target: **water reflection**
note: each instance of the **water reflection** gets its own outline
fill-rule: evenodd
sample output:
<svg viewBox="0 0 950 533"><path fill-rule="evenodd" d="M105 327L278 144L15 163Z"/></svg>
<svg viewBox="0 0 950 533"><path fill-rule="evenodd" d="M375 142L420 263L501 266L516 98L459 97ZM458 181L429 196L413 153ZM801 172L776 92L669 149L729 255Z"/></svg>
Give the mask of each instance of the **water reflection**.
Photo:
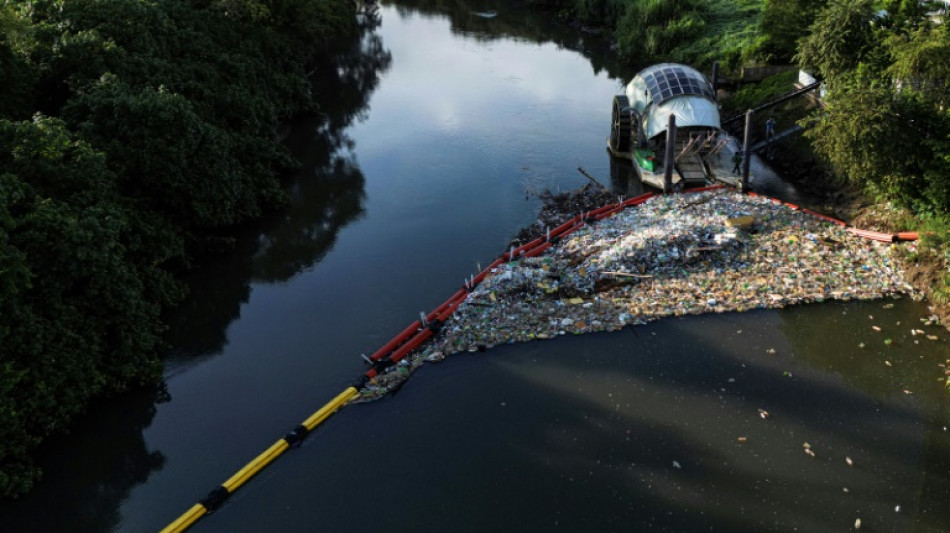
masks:
<svg viewBox="0 0 950 533"><path fill-rule="evenodd" d="M238 235L235 251L192 273L190 280L191 294L170 321L169 342L173 347L168 366L172 373L182 371L181 362L196 363L201 357L218 353L226 343L226 327L240 315L240 307L248 301L252 281L275 282L286 281L320 261L333 246L340 229L362 217L365 179L352 152L354 144L346 131L354 122L363 118L369 109L369 98L378 85L381 76L391 65L391 56L373 30L380 22L377 13L371 12L364 20L364 36L334 59L334 63L315 66L312 82L315 99L321 104L320 113L298 118L292 125L284 141L294 158L300 162L300 169L290 177L292 205L284 211L273 215Z"/></svg>
<svg viewBox="0 0 950 533"><path fill-rule="evenodd" d="M597 334L499 347L484 354L454 356L439 366L425 367L393 398L343 411L331 432L322 433L318 447L288 457L273 467L276 483L215 516L207 525L211 531L231 531L264 515L273 529L295 530L295 524L319 522L324 530L344 530L364 512L367 485L376 493L409 495L413 504L375 507L370 528L377 531L483 531L500 528L524 531L831 531L847 529L860 516L869 531L937 531L947 519L946 431L930 426L926 413L899 397L884 401L797 357L778 311L760 311L665 320L611 334ZM352 466L378 453L383 442L386 456L376 470L353 479ZM843 358L829 345L819 352L825 362ZM311 494L333 486L333 499L314 499ZM803 453L805 441L814 448L814 457ZM296 472L320 472L319 481Z"/></svg>
<svg viewBox="0 0 950 533"><path fill-rule="evenodd" d="M935 379L943 373L938 364L950 358L950 349L945 342L938 339L947 333L942 326L926 326L920 320L926 308L915 304L907 298L864 302L831 302L820 306L810 305L781 311L781 330L788 336L797 359L814 367L838 374L842 379L882 400L895 396L908 395L904 391L930 392L916 396L919 401L942 397L931 394L943 386ZM928 411L941 410L936 405L926 404ZM921 372L921 367L927 368L931 372ZM928 334L938 340L927 339Z"/></svg>
<svg viewBox="0 0 950 533"><path fill-rule="evenodd" d="M253 280L268 282L277 282L289 279L322 259L335 242L340 229L363 216L364 186L365 180L353 155L330 154L321 150L311 150L301 155L305 161L304 170L293 182L292 194L294 207L283 214L271 230L260 234L252 262ZM303 129L318 132L317 124L306 121ZM339 135L330 138L339 141ZM311 160L315 156L319 157L318 161ZM313 141L321 139L317 134Z"/></svg>
<svg viewBox="0 0 950 533"><path fill-rule="evenodd" d="M595 75L605 71L611 78L627 79L642 66L623 63L609 48L609 42L601 36L567 27L562 23L553 21L550 13L543 10L528 10L510 2L495 0L475 2L428 0L400 0L396 2L382 2L383 5L393 5L401 16L416 16L420 14L431 17L441 16L450 19L452 32L480 42L486 42L498 39L521 40L537 44L552 43L563 49L579 52L589 60ZM485 17L484 13L496 13L497 16Z"/></svg>
<svg viewBox="0 0 950 533"><path fill-rule="evenodd" d="M15 501L0 502L3 532L39 532L50 531L99 532L112 530L120 521L118 510L120 502L126 498L132 487L145 481L151 473L162 468L166 458L158 451L149 450L142 433L151 424L156 411L156 404L168 399L163 388L134 391L93 405L89 414L76 420L70 434L52 437L38 449L34 456L45 472L35 491Z"/></svg>
<svg viewBox="0 0 950 533"><path fill-rule="evenodd" d="M624 159L611 156L609 151L604 150L609 161L611 182L611 190L618 194L629 198L643 194L646 190L637 173L633 166L633 162L628 159Z"/></svg>
<svg viewBox="0 0 950 533"><path fill-rule="evenodd" d="M552 434L539 437L535 460L575 475L575 484L610 486L615 502L599 504L605 511L628 504L635 530L699 530L713 526L731 531L827 531L861 516L880 531L904 530L908 516L893 513L895 504L914 514L914 503L906 497L920 479L918 459L923 425L916 410L899 402L882 403L858 389L840 385L821 370L797 365L791 378L783 372L792 363L786 339L770 331L779 320L771 311L742 316L714 316L662 322L640 330L650 339L597 339L594 347L576 346L575 359L559 358L534 365L510 364L511 369L532 383L531 388L550 389L574 407L575 416L563 412ZM616 528L619 524L606 518L598 529ZM813 458L802 452L805 441L816 450ZM933 501L921 514L943 511ZM767 353L764 343L777 348L778 354ZM856 467L848 466L844 458L853 457ZM736 334L722 338L732 325ZM824 358L833 358L833 353L823 350ZM762 419L760 408L771 414Z"/></svg>

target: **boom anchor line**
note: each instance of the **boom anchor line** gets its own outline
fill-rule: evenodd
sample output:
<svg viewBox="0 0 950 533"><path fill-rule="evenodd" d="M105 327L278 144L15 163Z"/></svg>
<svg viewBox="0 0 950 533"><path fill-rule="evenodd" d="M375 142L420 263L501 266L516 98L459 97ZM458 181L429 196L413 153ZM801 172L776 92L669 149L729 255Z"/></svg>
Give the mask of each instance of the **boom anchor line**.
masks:
<svg viewBox="0 0 950 533"><path fill-rule="evenodd" d="M444 323L467 298L470 293L497 267L521 257L534 257L546 251L556 243L588 223L602 220L624 209L639 205L654 197L654 192L641 195L578 214L555 228L546 228L544 235L518 248L513 247L495 260L478 274L465 279L462 287L428 315L421 313L419 318L369 357L360 354L370 368L349 386L243 467L163 529L161 533L176 533L184 531L204 516L220 508L233 493L288 449L299 447L307 436L334 413L359 396L360 390L373 378L394 366L440 330ZM917 232L904 232L890 234L857 229L840 220L773 198L769 198L774 202L846 228L853 234L870 239L888 242L917 240ZM670 194L680 194L725 189L723 184ZM747 193L754 196L767 196Z"/></svg>

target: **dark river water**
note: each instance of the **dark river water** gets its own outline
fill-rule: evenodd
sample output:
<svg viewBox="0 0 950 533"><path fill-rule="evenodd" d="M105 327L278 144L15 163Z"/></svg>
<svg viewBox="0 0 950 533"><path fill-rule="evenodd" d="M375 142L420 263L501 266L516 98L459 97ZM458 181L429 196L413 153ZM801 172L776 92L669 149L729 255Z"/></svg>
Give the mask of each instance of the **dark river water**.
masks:
<svg viewBox="0 0 950 533"><path fill-rule="evenodd" d="M950 529L950 399L939 380L950 355L944 330L921 324L927 308L906 298L666 320L617 332L506 346L424 367L393 397L344 409L237 492L219 511L198 521L193 532L309 531L437 532L454 531L848 531L858 518L866 531L946 531ZM0 531L142 532L159 530L348 385L365 370L359 354L372 352L417 317L445 300L480 263L491 262L520 227L534 221L539 190L568 190L587 183L577 166L608 183L612 168L605 150L612 98L636 69L614 66L582 33L566 31L502 4L465 7L432 2L384 4L376 41L366 42L373 57L353 66L356 78L349 91L321 88L340 101L316 117L296 123L287 141L305 165L293 183L294 206L245 232L236 251L193 275L193 297L173 319L164 390L134 392L96 404L68 435L54 439L40 450L46 478L29 497L0 506ZM910 334L914 327L941 339ZM497 9L494 19L473 13Z"/></svg>

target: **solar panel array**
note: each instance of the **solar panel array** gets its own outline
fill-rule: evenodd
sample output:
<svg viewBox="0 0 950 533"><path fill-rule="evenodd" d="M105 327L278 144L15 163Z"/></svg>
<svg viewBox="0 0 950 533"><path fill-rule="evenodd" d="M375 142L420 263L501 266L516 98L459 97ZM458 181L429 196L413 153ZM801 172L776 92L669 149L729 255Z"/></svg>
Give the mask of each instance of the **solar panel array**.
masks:
<svg viewBox="0 0 950 533"><path fill-rule="evenodd" d="M646 84L654 104L658 105L671 98L683 95L690 95L705 96L715 100L715 95L709 83L697 73L678 67L669 67L665 66L653 69L641 74Z"/></svg>

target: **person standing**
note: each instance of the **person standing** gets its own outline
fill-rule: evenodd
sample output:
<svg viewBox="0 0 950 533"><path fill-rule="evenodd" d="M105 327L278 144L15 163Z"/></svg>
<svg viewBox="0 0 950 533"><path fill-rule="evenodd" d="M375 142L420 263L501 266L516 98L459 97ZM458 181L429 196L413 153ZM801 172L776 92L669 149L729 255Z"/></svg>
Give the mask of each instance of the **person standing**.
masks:
<svg viewBox="0 0 950 533"><path fill-rule="evenodd" d="M776 122L773 117L769 117L766 123L766 136L767 140L771 140L776 135L774 130Z"/></svg>
<svg viewBox="0 0 950 533"><path fill-rule="evenodd" d="M740 169L743 158L742 152L738 149L734 154L731 160L734 162L734 167L733 172L738 175L741 171Z"/></svg>

